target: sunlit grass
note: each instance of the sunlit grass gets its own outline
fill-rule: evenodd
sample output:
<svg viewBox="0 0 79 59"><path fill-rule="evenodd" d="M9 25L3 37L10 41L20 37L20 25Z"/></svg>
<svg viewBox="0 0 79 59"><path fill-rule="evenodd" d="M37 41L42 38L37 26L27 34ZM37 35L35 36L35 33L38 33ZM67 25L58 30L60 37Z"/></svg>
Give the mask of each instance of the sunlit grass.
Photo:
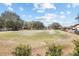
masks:
<svg viewBox="0 0 79 59"><path fill-rule="evenodd" d="M0 55L7 55L5 54L9 55L7 54L11 53L11 51L14 47L15 46L18 44L28 44L33 45L31 46L37 49L34 51L38 50L38 46L40 51L40 49L41 49L40 53L41 51L44 52L45 52L45 48L46 48L47 44L52 44L54 39L55 42L56 40L56 44L66 46L66 45L69 46L70 45L71 50L73 46L72 43L73 45L72 40L79 39L79 36L71 33L65 32L58 30L23 30L21 31L10 31L0 32L0 53L1 51ZM45 47L41 47L40 47L40 45L43 46ZM43 50L44 48L44 51L42 51ZM9 52L4 52L7 51Z"/></svg>
<svg viewBox="0 0 79 59"><path fill-rule="evenodd" d="M31 30L30 32L26 31L23 33L21 32L23 31L16 31L12 32L14 31L8 32L0 32L0 40L6 39L4 40L15 39L19 40L17 39L21 40L19 39L24 40L22 39L27 40L45 40L56 39L61 38L59 39L64 38L69 38L69 36L65 33L61 31L57 30L51 30L54 31L50 34L49 32L51 31L44 31L37 33L33 34L35 33L31 33ZM30 33L32 35L27 35ZM27 32L28 32L28 33L27 34ZM53 34L53 32L54 32L54 33Z"/></svg>

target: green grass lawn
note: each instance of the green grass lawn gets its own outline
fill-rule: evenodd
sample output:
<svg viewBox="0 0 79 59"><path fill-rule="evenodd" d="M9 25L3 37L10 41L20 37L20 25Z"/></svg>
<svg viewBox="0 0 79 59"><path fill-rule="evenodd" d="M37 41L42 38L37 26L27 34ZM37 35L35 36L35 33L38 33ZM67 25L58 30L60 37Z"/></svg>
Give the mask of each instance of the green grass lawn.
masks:
<svg viewBox="0 0 79 59"><path fill-rule="evenodd" d="M54 34L51 30L52 33L50 35L50 31L44 31L46 30L36 33L32 33L29 31L30 32L26 31L16 31L12 32L14 31L6 32L0 32L0 40L4 40L15 39L13 40L17 39L21 39L24 40L22 39L29 40L45 40L49 39L47 40L51 39L62 38L67 38L69 36L63 32L62 32L58 30L53 30L54 32ZM28 32L28 33L27 34L27 32Z"/></svg>
<svg viewBox="0 0 79 59"><path fill-rule="evenodd" d="M71 50L73 46L71 45L73 44L72 41L72 40L79 39L79 36L74 34L65 32L58 30L23 30L19 31L12 31L0 32L0 55L12 55L11 52L14 47L18 44L30 44L32 47L33 48L35 49L33 51L34 55L38 53L39 54L44 55L47 43L48 44L52 44L54 40L55 42L56 40L56 44L59 44L67 46L67 45L70 46L71 46ZM39 49L40 51L41 52L38 51ZM67 53L66 54L67 56Z"/></svg>

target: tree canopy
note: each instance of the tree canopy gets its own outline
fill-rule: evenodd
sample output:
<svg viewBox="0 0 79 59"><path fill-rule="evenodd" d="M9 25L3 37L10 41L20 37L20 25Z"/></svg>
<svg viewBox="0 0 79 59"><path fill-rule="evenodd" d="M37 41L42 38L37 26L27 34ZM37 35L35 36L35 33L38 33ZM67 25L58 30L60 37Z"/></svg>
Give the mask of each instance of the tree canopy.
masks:
<svg viewBox="0 0 79 59"><path fill-rule="evenodd" d="M38 29L38 30L42 29L46 28L45 27L42 22L38 21L29 21L31 22L26 22L24 26L25 29L29 29L33 30Z"/></svg>
<svg viewBox="0 0 79 59"><path fill-rule="evenodd" d="M58 23L55 22L53 23L47 27L50 29L61 29L62 26Z"/></svg>
<svg viewBox="0 0 79 59"><path fill-rule="evenodd" d="M22 25L23 25L23 20L21 20L20 16L18 16L17 14L9 11L6 11L1 14L1 20L0 20L2 23L1 24L4 25L4 28L7 28L8 30L11 29L11 30L18 30L22 28ZM3 20L1 21L1 20ZM2 21L3 21L3 22Z"/></svg>

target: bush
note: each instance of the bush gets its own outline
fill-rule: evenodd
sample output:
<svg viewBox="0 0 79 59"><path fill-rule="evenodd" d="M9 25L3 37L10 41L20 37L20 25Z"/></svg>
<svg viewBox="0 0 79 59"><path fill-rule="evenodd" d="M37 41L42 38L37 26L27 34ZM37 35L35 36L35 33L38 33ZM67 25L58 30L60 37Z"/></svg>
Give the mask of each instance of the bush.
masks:
<svg viewBox="0 0 79 59"><path fill-rule="evenodd" d="M28 44L27 46L25 45L19 44L21 45L19 45L16 47L14 52L13 53L14 55L19 56L30 56L31 54L31 48Z"/></svg>
<svg viewBox="0 0 79 59"><path fill-rule="evenodd" d="M74 56L79 56L79 41L74 41L75 46L74 51Z"/></svg>
<svg viewBox="0 0 79 59"><path fill-rule="evenodd" d="M61 46L51 45L53 46L49 46L48 49L47 53L46 51L46 56L61 56L62 54L62 50Z"/></svg>

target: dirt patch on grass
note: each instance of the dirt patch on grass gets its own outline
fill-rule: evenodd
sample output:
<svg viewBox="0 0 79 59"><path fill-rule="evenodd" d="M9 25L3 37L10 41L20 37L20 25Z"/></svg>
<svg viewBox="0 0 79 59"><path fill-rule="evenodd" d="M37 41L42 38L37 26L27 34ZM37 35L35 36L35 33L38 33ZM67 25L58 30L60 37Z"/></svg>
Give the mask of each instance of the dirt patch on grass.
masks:
<svg viewBox="0 0 79 59"><path fill-rule="evenodd" d="M14 36L12 34L10 38L9 37L7 37L8 36L8 34L7 34L8 32L2 32L0 33L0 54L2 56L3 55L3 56L6 56L6 55L12 55L12 52L14 49L18 44L26 44L26 45L28 44L31 45L32 48L32 55L42 55L42 56L45 55L45 53L47 49L47 47L50 44L54 43L58 45L62 45L63 46L63 52L64 52L64 55L72 55L73 52L73 49L74 49L74 44L73 44L73 40L75 40L78 39L79 37L78 35L72 34L71 33L63 32L63 31L56 31L54 32L54 30L53 31L51 30L52 31L40 30L38 31L38 30L37 31L33 30L33 31L16 31L16 32L14 32L12 31L12 32L9 32L10 34L9 35L12 33L14 34ZM7 36L6 37L3 37L2 35L6 34ZM17 34L18 35L18 37L15 37L16 35L15 34ZM30 40L29 38L31 38L32 37L33 39ZM34 37L31 36L34 35ZM35 37L35 34L37 37ZM67 35L67 38L66 38L66 35ZM53 32L52 34L51 32ZM30 35L28 36L28 35ZM48 35L50 35L48 36ZM64 35L63 34L64 34ZM7 37L7 38L6 37ZM27 38L28 37L28 38ZM62 38L63 37L63 38ZM39 40L38 40L39 39Z"/></svg>

